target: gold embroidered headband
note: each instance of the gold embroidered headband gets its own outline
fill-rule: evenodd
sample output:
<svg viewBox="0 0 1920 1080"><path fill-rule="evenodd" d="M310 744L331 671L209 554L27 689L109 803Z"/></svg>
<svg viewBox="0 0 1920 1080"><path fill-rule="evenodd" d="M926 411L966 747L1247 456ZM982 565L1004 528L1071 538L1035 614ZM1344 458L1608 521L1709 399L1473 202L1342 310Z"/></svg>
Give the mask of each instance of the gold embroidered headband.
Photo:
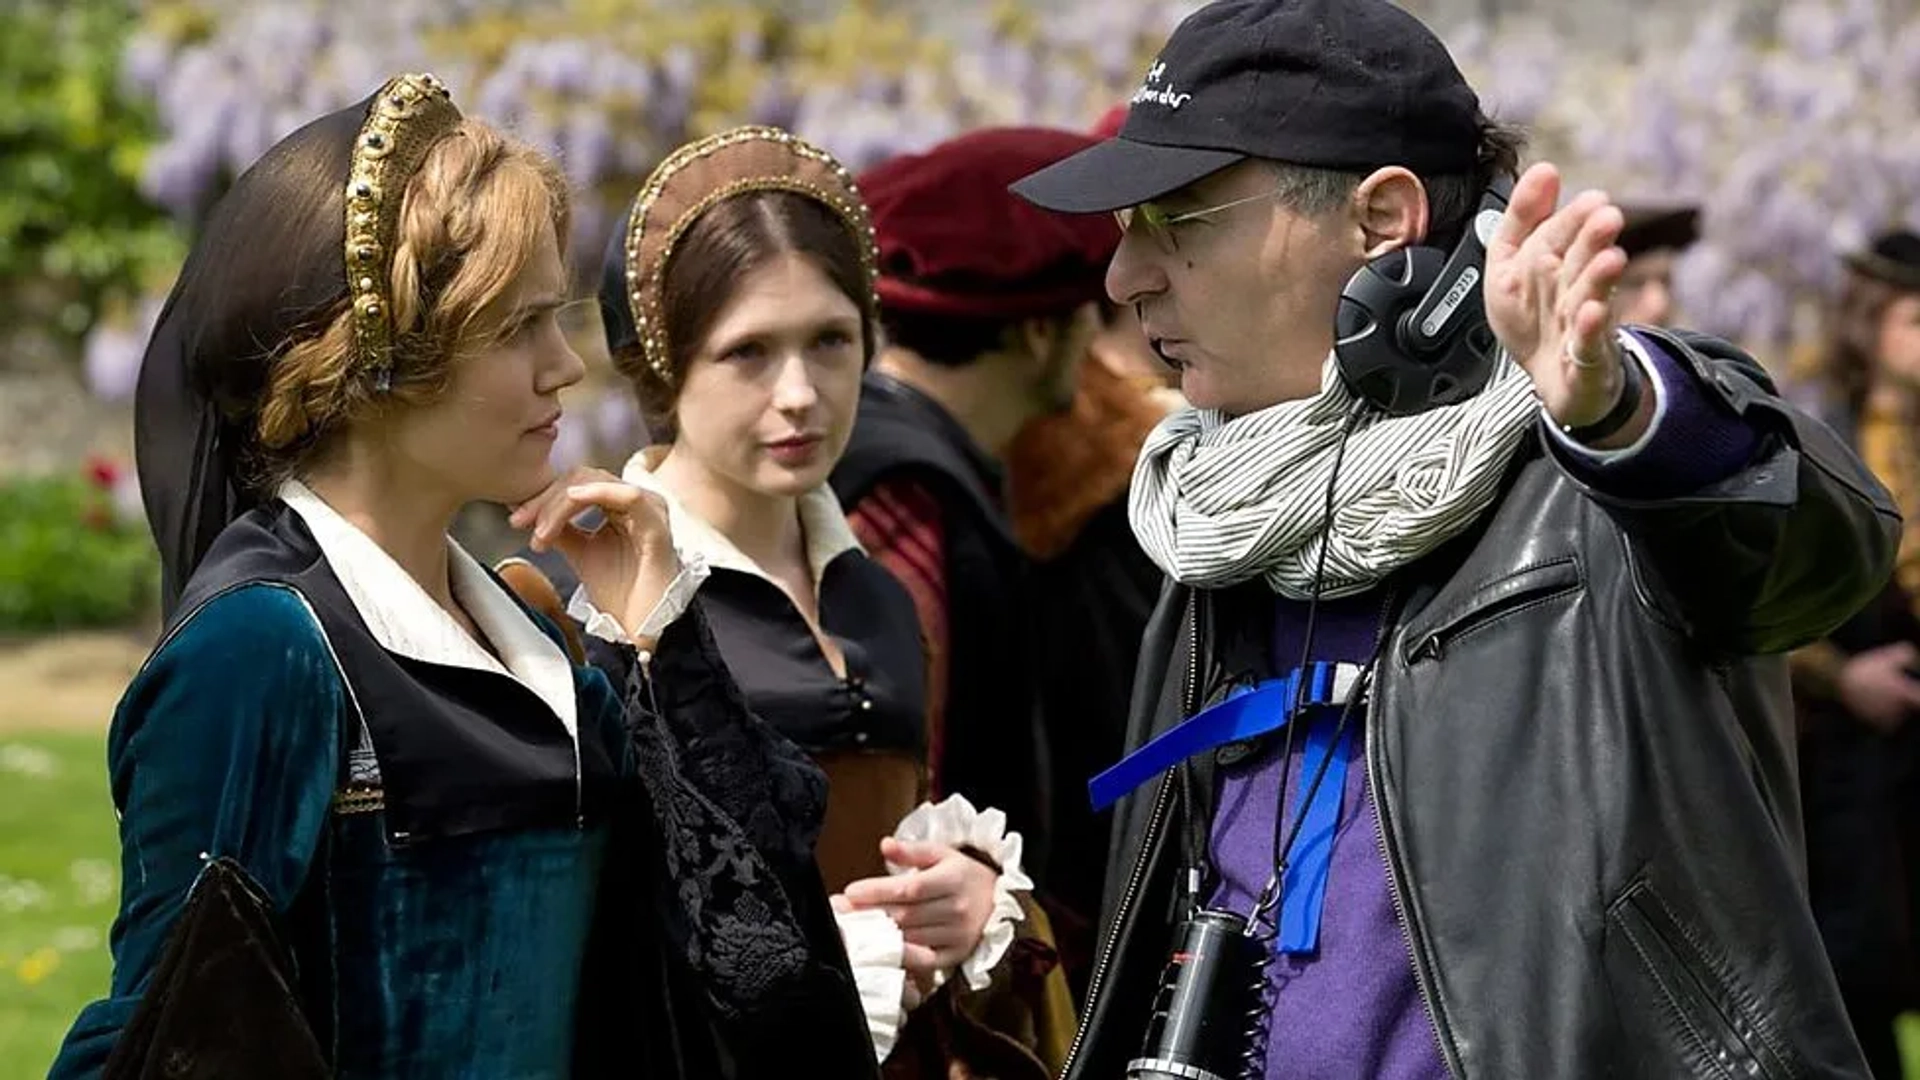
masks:
<svg viewBox="0 0 1920 1080"><path fill-rule="evenodd" d="M373 372L380 391L390 389L393 364L393 305L391 295L392 260L398 239L398 223L406 188L433 146L463 121L446 87L431 74L406 74L389 80L374 98L354 145L346 201L345 253L357 364Z"/></svg>
<svg viewBox="0 0 1920 1080"><path fill-rule="evenodd" d="M638 195L628 225L625 249L627 299L648 368L665 386L673 383L662 305L663 272L678 242L702 213L728 198L759 191L788 191L808 197L834 213L851 233L859 250L865 295L860 300L869 327L877 323L879 303L875 289L877 247L868 211L850 172L826 151L778 128L746 125L687 144L671 154L654 171Z"/></svg>

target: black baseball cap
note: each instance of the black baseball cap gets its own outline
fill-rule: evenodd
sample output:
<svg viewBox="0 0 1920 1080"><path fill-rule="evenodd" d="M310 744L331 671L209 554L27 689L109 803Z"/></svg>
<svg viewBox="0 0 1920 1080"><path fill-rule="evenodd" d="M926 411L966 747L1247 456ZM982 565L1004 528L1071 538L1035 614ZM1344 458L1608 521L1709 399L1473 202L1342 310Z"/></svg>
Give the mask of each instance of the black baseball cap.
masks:
<svg viewBox="0 0 1920 1080"><path fill-rule="evenodd" d="M1117 136L1014 183L1013 192L1046 209L1074 213L1103 212L1151 201L1249 157L1351 172L1399 164L1427 176L1472 172L1477 163L1480 109L1477 97L1438 38L1418 20L1386 0L1214 0L1177 26L1130 102L1127 118Z"/></svg>

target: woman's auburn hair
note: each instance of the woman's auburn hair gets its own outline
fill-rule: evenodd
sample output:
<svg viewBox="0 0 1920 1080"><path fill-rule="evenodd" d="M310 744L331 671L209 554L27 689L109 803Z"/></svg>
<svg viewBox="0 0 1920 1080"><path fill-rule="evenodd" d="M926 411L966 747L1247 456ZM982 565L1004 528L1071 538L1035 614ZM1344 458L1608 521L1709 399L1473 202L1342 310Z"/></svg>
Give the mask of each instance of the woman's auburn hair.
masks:
<svg viewBox="0 0 1920 1080"><path fill-rule="evenodd" d="M296 474L339 433L390 408L428 404L443 393L458 362L497 343L506 313L496 305L534 256L549 228L565 258L572 211L565 177L551 158L479 120L468 118L434 146L407 185L390 272L394 347L390 386L383 390L355 352L352 311L345 297L317 332L291 341L272 359L267 385L251 432L261 468L270 480Z"/></svg>

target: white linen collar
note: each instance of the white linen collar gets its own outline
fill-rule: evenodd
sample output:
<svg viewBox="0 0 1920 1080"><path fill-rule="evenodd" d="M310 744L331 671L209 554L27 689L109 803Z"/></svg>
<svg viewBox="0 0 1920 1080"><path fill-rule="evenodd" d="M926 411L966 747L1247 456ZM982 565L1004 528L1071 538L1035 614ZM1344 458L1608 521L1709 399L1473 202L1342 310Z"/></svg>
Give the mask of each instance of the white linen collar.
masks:
<svg viewBox="0 0 1920 1080"><path fill-rule="evenodd" d="M578 743L578 705L571 664L559 645L549 638L452 537L447 537L451 590L499 656L489 653L379 545L297 479L283 484L278 496L302 518L347 595L378 644L387 651L419 661L504 675L519 682L543 701Z"/></svg>
<svg viewBox="0 0 1920 1080"><path fill-rule="evenodd" d="M699 554L709 566L753 575L778 585L768 573L717 529L686 507L654 476L653 467L658 464L658 448L635 453L624 466L622 478L625 482L660 495L668 505L670 533L676 550ZM816 597L827 565L844 553L861 548L831 487L824 484L799 496L797 505Z"/></svg>

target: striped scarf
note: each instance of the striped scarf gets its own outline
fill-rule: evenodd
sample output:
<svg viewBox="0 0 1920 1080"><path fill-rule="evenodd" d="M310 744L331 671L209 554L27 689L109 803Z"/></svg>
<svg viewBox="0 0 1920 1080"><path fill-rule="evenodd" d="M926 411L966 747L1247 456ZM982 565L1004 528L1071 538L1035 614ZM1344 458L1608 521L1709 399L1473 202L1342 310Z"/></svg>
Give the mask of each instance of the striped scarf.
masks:
<svg viewBox="0 0 1920 1080"><path fill-rule="evenodd" d="M1469 527L1497 496L1504 470L1540 412L1530 381L1518 365L1503 359L1486 389L1466 402L1410 416L1363 420L1349 439L1341 465L1330 531L1325 528L1327 487L1352 397L1328 357L1319 394L1228 420L1216 411L1184 410L1167 418L1148 436L1135 469L1128 503L1133 531L1145 551L1174 581L1213 589L1264 576L1272 591L1295 600L1310 598L1323 544L1328 551L1320 596L1331 598L1365 592L1394 570L1412 562Z"/></svg>

